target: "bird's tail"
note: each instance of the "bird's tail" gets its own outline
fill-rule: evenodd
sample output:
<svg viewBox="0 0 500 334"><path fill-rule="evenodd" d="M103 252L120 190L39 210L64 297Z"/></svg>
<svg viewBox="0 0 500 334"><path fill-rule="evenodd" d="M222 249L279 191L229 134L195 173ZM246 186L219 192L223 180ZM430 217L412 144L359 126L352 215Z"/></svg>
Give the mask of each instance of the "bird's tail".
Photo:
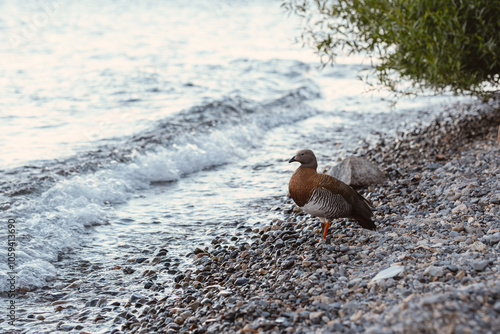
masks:
<svg viewBox="0 0 500 334"><path fill-rule="evenodd" d="M372 220L371 217L355 216L354 218L363 228L372 230L376 230L376 226Z"/></svg>
<svg viewBox="0 0 500 334"><path fill-rule="evenodd" d="M362 196L358 192L358 200L355 206L355 209L353 213L353 218L357 220L360 225L364 228L372 230L376 230L376 226L372 220L373 212L372 213L373 208L373 204L368 200Z"/></svg>

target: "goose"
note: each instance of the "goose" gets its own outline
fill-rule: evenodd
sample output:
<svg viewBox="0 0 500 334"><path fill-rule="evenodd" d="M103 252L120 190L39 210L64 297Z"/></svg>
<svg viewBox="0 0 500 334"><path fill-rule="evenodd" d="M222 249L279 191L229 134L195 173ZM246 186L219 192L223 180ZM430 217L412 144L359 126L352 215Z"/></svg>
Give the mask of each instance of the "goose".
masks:
<svg viewBox="0 0 500 334"><path fill-rule="evenodd" d="M320 219L323 233L323 239L325 239L330 225L330 221L337 218L350 218L356 220L363 228L375 230L376 226L372 219L372 214L373 206L369 201L348 185L341 181L329 175L317 172L317 160L315 155L312 150L304 149L299 151L288 161L290 163L299 161L300 165L291 177L289 183L289 193L294 202L304 211Z"/></svg>

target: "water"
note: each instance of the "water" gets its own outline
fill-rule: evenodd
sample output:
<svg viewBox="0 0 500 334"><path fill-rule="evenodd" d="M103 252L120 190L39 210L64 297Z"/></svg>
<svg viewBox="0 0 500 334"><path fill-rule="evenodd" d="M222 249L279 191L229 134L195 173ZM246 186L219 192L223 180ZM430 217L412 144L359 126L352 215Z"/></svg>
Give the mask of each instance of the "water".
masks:
<svg viewBox="0 0 500 334"><path fill-rule="evenodd" d="M118 297L126 298L131 291L139 291L143 283L112 268L126 266L128 260L166 247L180 268L191 265L185 256L195 248L207 246L212 238L223 233L243 237L245 228L266 224L279 214L272 210L286 195L288 178L295 167L286 162L298 148L314 148L323 168L375 138L388 136L417 122L431 118L459 99L445 96L401 100L396 108L390 109L383 93L369 93L355 75L369 63L363 58L340 58L336 67L320 70L315 55L292 42L298 34L298 22L281 11L277 2L259 1L119 1L51 1L3 2L0 7L4 17L0 22L1 93L0 170L1 208L4 222L11 218L16 220L16 288L27 293L19 295L16 329L26 332L51 331L60 317L71 317L72 308L55 315L43 325L32 315L55 312L48 295L65 291L77 299L73 307L80 310L98 284L121 291ZM0 261L0 288L7 303L9 263ZM90 329L105 332L110 326L107 322ZM76 292L67 287L77 280L81 289ZM7 240L7 228L0 230L1 240ZM7 259L7 248L2 247L0 257ZM161 273L166 281L171 279L171 273ZM0 327L13 329L4 321Z"/></svg>

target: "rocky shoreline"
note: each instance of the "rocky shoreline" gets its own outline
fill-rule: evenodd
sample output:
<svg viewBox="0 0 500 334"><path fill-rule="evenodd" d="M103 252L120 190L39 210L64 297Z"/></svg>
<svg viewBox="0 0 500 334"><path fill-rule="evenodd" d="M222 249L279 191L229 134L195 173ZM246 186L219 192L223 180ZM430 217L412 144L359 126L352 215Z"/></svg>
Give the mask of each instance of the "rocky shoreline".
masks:
<svg viewBox="0 0 500 334"><path fill-rule="evenodd" d="M165 249L158 250L152 258L130 261L135 270L143 270L144 293L133 293L127 301L89 305L116 314L110 333L429 333L496 333L500 328L500 182L500 147L497 142L497 130L500 123L500 108L496 105L480 110L459 110L435 120L430 125L402 134L396 140L380 141L375 147L355 153L366 157L384 170L390 179L384 183L359 190L376 205L375 220L379 230L375 232L361 229L354 223L342 220L332 223L327 240L320 240L320 225L318 220L299 211L285 195L279 209L283 218L274 220L264 227L239 226L236 236L222 235L213 240L210 247L192 250L194 269L176 271L174 280L162 281L160 273L169 270L171 262ZM61 330L79 330L84 334L85 328L67 326ZM105 314L93 321L108 321Z"/></svg>
<svg viewBox="0 0 500 334"><path fill-rule="evenodd" d="M497 127L500 122L500 115L496 107L488 111L463 111L436 120L427 127L411 131L388 143L381 142L367 151L358 153L377 163L391 178L386 183L369 187L363 191L376 205L375 220L379 228L377 232L362 230L353 223L344 221L335 222L326 241L320 240L318 221L298 211L288 198L282 206L284 219L276 219L263 228L247 228L245 237L226 240L224 236L215 239L209 249L196 249L193 253L196 268L176 275L172 294L166 295L150 291L142 296L132 296L118 332L139 333L258 333L321 333L326 332L353 333L496 333L500 328L500 223L499 215L500 193L500 148L497 143ZM376 274L390 267L395 276L373 281Z"/></svg>

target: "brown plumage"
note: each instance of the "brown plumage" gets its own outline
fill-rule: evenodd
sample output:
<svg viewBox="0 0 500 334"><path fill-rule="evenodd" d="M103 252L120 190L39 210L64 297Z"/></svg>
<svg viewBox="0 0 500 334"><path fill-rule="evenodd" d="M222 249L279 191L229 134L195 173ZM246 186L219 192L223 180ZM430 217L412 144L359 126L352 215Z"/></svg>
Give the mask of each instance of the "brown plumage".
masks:
<svg viewBox="0 0 500 334"><path fill-rule="evenodd" d="M323 235L325 239L330 224L330 220L337 218L349 218L354 219L364 228L373 230L377 229L372 220L372 204L366 199L348 185L337 179L331 176L317 172L317 161L314 153L310 150L300 150L289 161L290 163L296 161L302 163L291 177L289 183L289 191L292 198L299 207L314 216L316 216L322 221Z"/></svg>

